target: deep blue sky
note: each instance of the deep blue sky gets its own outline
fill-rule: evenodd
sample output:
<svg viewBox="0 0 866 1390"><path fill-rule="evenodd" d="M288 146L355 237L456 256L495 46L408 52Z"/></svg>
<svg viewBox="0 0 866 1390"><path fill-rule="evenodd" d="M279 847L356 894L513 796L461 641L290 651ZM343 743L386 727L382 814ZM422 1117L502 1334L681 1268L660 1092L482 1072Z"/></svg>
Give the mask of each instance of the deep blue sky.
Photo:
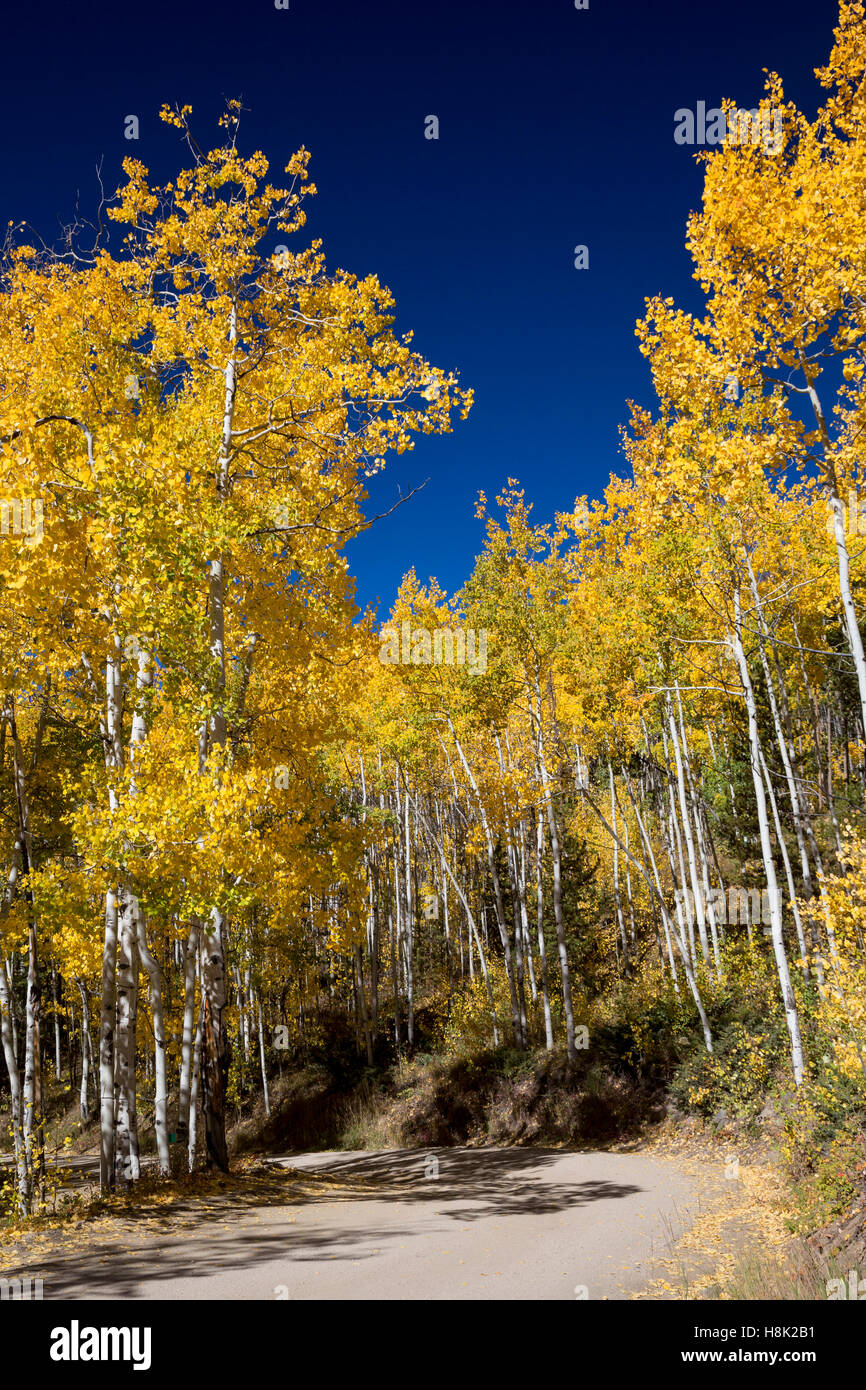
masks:
<svg viewBox="0 0 866 1390"><path fill-rule="evenodd" d="M701 175L693 150L673 143L674 110L730 97L747 108L759 100L764 66L781 72L788 95L812 111L819 96L812 72L830 53L836 0L716 0L706 6L679 0L592 0L586 12L563 0L291 0L289 11L275 10L273 0L63 5L8 6L4 18L4 116L0 137L0 217L31 222L49 241L81 193L82 211L95 207L94 165L101 156L107 190L119 182L121 159L132 152L162 178L174 173L182 149L156 116L162 101L190 103L199 139L210 144L224 97L240 96L248 109L241 132L244 149L263 148L279 171L297 146L309 148L319 196L309 203L309 231L323 237L329 262L363 275L374 271L396 296L399 330L415 329L415 346L440 367L455 367L476 391L475 409L449 436L422 440L375 482L368 510L380 512L428 476L427 490L351 545L360 602L382 598L383 615L409 566L453 590L467 577L482 539L473 504L480 488L492 499L510 475L522 480L541 520L583 493L599 496L611 473L624 471L617 437L629 397L650 404L649 375L633 333L645 296L661 291L689 308L699 304L684 243L685 217L700 203ZM424 118L433 113L441 120L439 142L424 139ZM140 141L124 140L124 116L140 116ZM590 270L575 271L573 247L589 246Z"/></svg>

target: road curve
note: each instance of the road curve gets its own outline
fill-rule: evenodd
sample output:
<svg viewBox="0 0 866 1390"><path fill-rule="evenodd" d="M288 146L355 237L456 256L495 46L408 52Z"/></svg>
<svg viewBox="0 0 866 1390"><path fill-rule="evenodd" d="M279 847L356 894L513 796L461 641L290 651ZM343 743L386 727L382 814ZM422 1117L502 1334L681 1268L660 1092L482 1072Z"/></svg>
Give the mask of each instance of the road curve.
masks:
<svg viewBox="0 0 866 1390"><path fill-rule="evenodd" d="M40 1260L46 1299L299 1300L526 1300L625 1299L646 1286L657 1271L654 1263L695 1217L698 1201L695 1183L670 1162L637 1153L569 1152L519 1148L314 1153L274 1160L282 1165L350 1179L360 1188L347 1197L327 1188L320 1199L201 1222L184 1232L55 1252Z"/></svg>

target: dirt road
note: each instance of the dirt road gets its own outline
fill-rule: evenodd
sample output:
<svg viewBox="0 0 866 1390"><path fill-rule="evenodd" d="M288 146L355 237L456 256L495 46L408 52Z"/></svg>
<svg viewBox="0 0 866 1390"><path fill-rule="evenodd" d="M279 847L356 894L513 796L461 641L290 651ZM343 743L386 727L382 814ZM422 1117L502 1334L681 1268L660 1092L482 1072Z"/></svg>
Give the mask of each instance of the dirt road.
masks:
<svg viewBox="0 0 866 1390"><path fill-rule="evenodd" d="M697 1195L694 1183L671 1163L641 1154L457 1148L453 1149L295 1155L274 1162L328 1180L315 1200L240 1207L229 1198L205 1218L192 1212L179 1228L126 1222L123 1236L91 1236L80 1227L75 1244L42 1251L29 1272L43 1274L45 1299L265 1299L574 1300L626 1299L654 1277L654 1258L665 1254L696 1213Z"/></svg>

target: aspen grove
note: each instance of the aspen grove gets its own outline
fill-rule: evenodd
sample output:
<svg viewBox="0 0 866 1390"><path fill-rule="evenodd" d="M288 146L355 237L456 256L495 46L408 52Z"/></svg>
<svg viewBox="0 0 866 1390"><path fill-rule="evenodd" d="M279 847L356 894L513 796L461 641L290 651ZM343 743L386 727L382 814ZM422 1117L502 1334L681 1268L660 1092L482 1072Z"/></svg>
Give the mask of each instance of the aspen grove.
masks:
<svg viewBox="0 0 866 1390"><path fill-rule="evenodd" d="M700 318L662 297L648 301L636 331L655 395L652 409L631 403L620 469L600 499L567 497L552 522L539 522L518 478L477 504L484 545L459 593L407 574L383 625L357 610L346 545L370 524L365 483L419 434L446 433L470 412L472 392L394 333L395 304L377 279L329 269L320 241L304 241L309 155L298 150L275 188L264 155L239 152L239 103L229 102L216 149L198 147L187 107L162 112L184 141L186 166L163 188L133 159L92 236L76 224L56 251L8 229L0 323L0 495L39 502L43 534L0 537L0 1019L5 1070L0 1099L11 1133L10 1210L38 1212L46 1186L45 1069L75 1085L83 1125L98 1120L102 1190L126 1189L141 1176L145 1133L160 1174L230 1165L227 1131L242 1094L268 1083L291 1050L341 1018L367 1067L426 1048L563 1052L571 1064L618 1001L641 1001L644 1048L656 1026L693 1039L706 1077L733 1063L717 1032L723 1001L761 999L776 1062L795 1098L831 1073L866 1105L866 699L863 439L866 423L866 23L860 1L844 4L815 119L802 114L770 73L761 114L782 113L779 153L733 140L703 155L703 207L690 218L686 244L704 300Z"/></svg>

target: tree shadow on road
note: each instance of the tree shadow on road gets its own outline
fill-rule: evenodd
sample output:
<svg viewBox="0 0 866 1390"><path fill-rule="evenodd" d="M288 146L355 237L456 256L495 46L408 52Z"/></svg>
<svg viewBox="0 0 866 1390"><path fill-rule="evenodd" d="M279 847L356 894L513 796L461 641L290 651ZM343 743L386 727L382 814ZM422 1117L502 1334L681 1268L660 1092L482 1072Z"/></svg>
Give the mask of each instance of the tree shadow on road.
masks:
<svg viewBox="0 0 866 1390"><path fill-rule="evenodd" d="M323 1158L321 1166L312 1164L304 1170L361 1181L367 1189L377 1187L400 1202L467 1203L466 1207L448 1210L451 1217L465 1220L525 1214L542 1215L572 1209L594 1201L632 1196L644 1189L634 1184L606 1180L556 1181L547 1171L564 1157L564 1151L514 1148L502 1150L450 1148L388 1151Z"/></svg>
<svg viewBox="0 0 866 1390"><path fill-rule="evenodd" d="M215 1179L203 1195L191 1192L171 1201L168 1208L142 1204L98 1221L85 1221L75 1230L56 1234L56 1248L42 1256L17 1250L18 1269L4 1268L2 1274L42 1276L46 1299L133 1299L154 1294L154 1282L192 1281L182 1297L214 1297L207 1280L273 1264L273 1288L285 1280L288 1267L328 1260L367 1261L379 1253L377 1246L418 1236L418 1221L407 1212L407 1203L433 1204L424 1214L425 1234L431 1218L446 1231L452 1221L473 1222L486 1218L556 1214L598 1202L631 1197L645 1190L636 1184L609 1180L559 1181L549 1169L566 1155L562 1151L446 1149L323 1156L305 1168L293 1168L289 1157L260 1179ZM296 1212L327 1205L328 1222L297 1224ZM381 1209L391 1203L395 1222Z"/></svg>

